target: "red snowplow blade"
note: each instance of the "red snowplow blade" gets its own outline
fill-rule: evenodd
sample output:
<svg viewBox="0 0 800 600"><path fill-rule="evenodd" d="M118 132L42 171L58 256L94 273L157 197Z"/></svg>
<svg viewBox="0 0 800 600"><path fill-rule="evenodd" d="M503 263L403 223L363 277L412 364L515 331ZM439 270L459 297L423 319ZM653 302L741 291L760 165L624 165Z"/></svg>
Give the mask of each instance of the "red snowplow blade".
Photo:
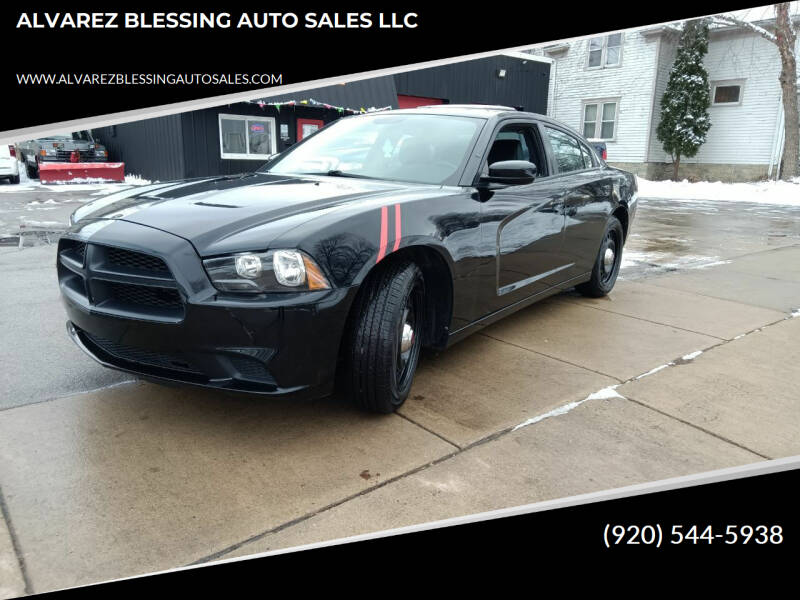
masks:
<svg viewBox="0 0 800 600"><path fill-rule="evenodd" d="M124 182L124 163L55 162L40 162L39 167L40 182L44 183L49 182L67 182L75 180L99 180L119 182Z"/></svg>

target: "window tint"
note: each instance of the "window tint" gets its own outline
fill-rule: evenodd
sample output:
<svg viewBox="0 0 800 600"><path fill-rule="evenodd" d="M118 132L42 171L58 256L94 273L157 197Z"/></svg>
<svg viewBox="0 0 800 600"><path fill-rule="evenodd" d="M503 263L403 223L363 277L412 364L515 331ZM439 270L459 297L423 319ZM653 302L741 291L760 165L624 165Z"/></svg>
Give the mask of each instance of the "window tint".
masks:
<svg viewBox="0 0 800 600"><path fill-rule="evenodd" d="M559 130L553 129L549 127L545 127L546 132L551 145L555 160L560 173L585 169L584 155L580 144L576 138Z"/></svg>
<svg viewBox="0 0 800 600"><path fill-rule="evenodd" d="M443 115L395 113L391 112L345 118L337 121L280 156L278 160L265 166L265 172L285 174L323 174L335 170L347 175L378 179L427 183L440 185L459 172L477 135L485 123L484 119Z"/></svg>
<svg viewBox="0 0 800 600"><path fill-rule="evenodd" d="M509 160L522 160L531 162L537 166L540 176L546 175L546 161L541 159L539 139L535 125L513 124L504 127L497 135L491 147L483 171L488 174L488 166L497 162Z"/></svg>

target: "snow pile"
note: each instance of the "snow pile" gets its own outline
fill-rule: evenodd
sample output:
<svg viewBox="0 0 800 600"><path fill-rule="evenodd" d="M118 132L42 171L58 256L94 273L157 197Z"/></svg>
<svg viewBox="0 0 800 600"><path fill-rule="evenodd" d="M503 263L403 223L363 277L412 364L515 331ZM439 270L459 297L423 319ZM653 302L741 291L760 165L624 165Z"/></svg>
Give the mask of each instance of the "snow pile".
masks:
<svg viewBox="0 0 800 600"><path fill-rule="evenodd" d="M679 182L671 181L653 181L637 177L639 190L638 194L642 198L658 198L679 201L690 201L705 200L731 202L747 202L764 204L800 206L800 178L796 178L790 182L782 181L771 181L743 183L702 182L690 183L687 179Z"/></svg>
<svg viewBox="0 0 800 600"><path fill-rule="evenodd" d="M131 185L148 185L152 183L150 180L145 179L138 175L130 174L125 176L125 183Z"/></svg>
<svg viewBox="0 0 800 600"><path fill-rule="evenodd" d="M51 230L59 230L66 229L69 225L58 221L45 221L31 220L24 217L20 217L21 222L20 224L20 228L29 228Z"/></svg>

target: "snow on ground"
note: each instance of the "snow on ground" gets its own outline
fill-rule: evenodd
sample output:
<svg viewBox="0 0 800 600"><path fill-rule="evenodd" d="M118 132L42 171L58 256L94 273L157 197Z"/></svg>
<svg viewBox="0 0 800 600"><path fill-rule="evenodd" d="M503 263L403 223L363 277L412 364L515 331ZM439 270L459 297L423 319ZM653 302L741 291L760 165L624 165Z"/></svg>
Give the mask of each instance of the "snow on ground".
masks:
<svg viewBox="0 0 800 600"><path fill-rule="evenodd" d="M705 200L729 202L747 202L764 204L787 205L800 206L800 178L796 178L790 182L782 181L769 181L745 183L699 182L694 183L684 180L679 182L671 181L653 181L637 177L640 198L660 198L673 200L677 202Z"/></svg>
<svg viewBox="0 0 800 600"><path fill-rule="evenodd" d="M585 399L568 403L543 414L531 418L515 426L513 431L523 428L549 418L566 414L586 402L593 400L608 400L616 398L626 399L615 390L621 384L617 384L602 389L589 395Z"/></svg>
<svg viewBox="0 0 800 600"><path fill-rule="evenodd" d="M66 181L51 182L43 185L39 180L32 180L28 178L24 163L20 163L20 183L16 185L6 185L0 186L0 193L15 193L29 191L45 190L54 192L67 191L95 191L103 194L128 189L132 186L147 185L153 182L134 174L125 175L125 182L114 182L99 178L78 178Z"/></svg>
<svg viewBox="0 0 800 600"><path fill-rule="evenodd" d="M625 247L620 267L623 271L633 267L651 267L655 269L667 271L681 269L700 269L727 264L730 260L722 260L719 256L683 255L667 252L650 251L646 252L638 251Z"/></svg>

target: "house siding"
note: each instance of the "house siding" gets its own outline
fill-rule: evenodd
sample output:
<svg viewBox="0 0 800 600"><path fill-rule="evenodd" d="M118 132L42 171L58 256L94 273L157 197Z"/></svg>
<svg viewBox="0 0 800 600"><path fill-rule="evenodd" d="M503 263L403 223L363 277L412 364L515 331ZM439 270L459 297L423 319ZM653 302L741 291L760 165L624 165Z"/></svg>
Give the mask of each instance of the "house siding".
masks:
<svg viewBox="0 0 800 600"><path fill-rule="evenodd" d="M677 34L663 34L659 41L660 46L659 50L653 101L653 110L649 135L648 162L664 162L671 161L671 157L663 149L662 143L658 139L656 133L660 120L661 102L666 89L672 67L677 54L678 40Z"/></svg>
<svg viewBox="0 0 800 600"><path fill-rule="evenodd" d="M607 142L609 162L643 162L647 160L648 146L648 130L652 108L653 92L653 81L656 74L656 61L658 45L658 36L646 36L636 31L627 31L624 36L621 66L588 70L586 66L589 39L572 42L568 50L553 56L556 61L554 70L556 81L551 83L551 101L548 111L551 116L580 131L584 101L594 99L619 98L617 129L614 140Z"/></svg>
<svg viewBox="0 0 800 600"><path fill-rule="evenodd" d="M742 32L716 33L709 44L709 51L704 62L709 74L709 81L740 79L744 80L741 104L732 106L710 106L709 111L712 124L705 143L694 158L686 159L687 164L700 163L723 164L769 164L780 108L781 90L778 79L781 69L777 46L759 36Z"/></svg>
<svg viewBox="0 0 800 600"><path fill-rule="evenodd" d="M621 67L587 71L585 66L589 39L570 42L567 51L555 47L551 55L555 60L550 85L548 114L580 130L584 100L620 97L616 140L607 142L609 163L648 177L659 178L672 176L671 159L655 135L660 119L660 105L676 55L679 38L678 32L659 30L625 32ZM744 80L741 104L731 106L710 106L709 111L712 124L705 143L694 158L682 157L681 176L705 179L750 180L766 177L773 152L780 110L781 89L779 83L780 61L774 44L749 31L731 29L711 32L708 53L704 61L711 83L727 80ZM537 48L534 53L548 55L547 49Z"/></svg>

